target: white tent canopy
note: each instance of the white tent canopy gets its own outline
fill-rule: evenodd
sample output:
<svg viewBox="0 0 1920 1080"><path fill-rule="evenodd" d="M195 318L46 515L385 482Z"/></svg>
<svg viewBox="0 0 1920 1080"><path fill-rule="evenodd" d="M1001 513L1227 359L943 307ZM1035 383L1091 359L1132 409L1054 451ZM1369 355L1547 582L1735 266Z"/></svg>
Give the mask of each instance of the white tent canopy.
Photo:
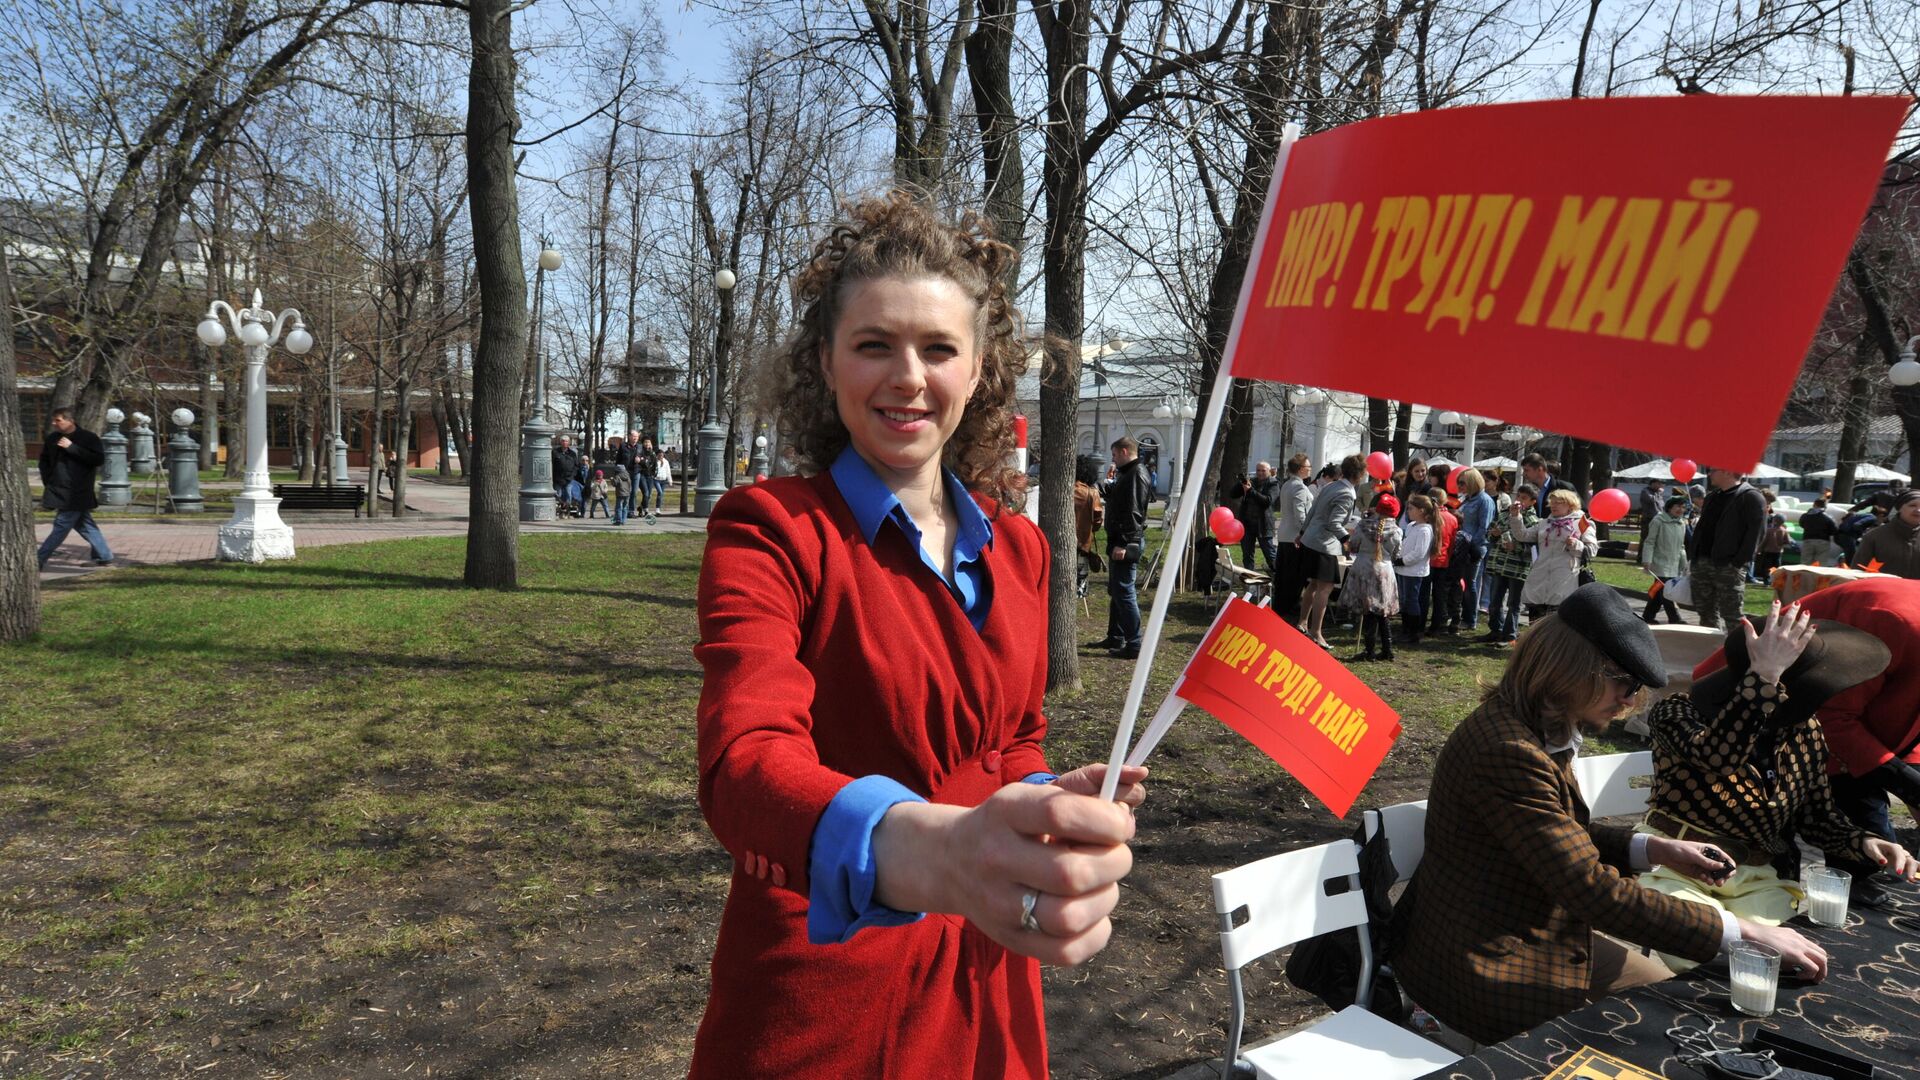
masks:
<svg viewBox="0 0 1920 1080"><path fill-rule="evenodd" d="M1612 473L1614 479L1647 480L1673 480L1669 461L1658 459Z"/></svg>
<svg viewBox="0 0 1920 1080"><path fill-rule="evenodd" d="M1430 468L1437 465L1444 466L1449 470L1457 469L1461 467L1459 463L1443 456L1434 456L1423 459L1426 466Z"/></svg>
<svg viewBox="0 0 1920 1080"><path fill-rule="evenodd" d="M1506 470L1518 468L1519 464L1517 460L1504 456L1495 456L1475 462L1473 467L1481 469L1493 469Z"/></svg>
<svg viewBox="0 0 1920 1080"><path fill-rule="evenodd" d="M1907 475L1869 463L1856 464L1854 479L1858 481L1889 481L1908 482L1912 479ZM1838 469L1829 469L1805 474L1810 479L1831 479L1837 476Z"/></svg>
<svg viewBox="0 0 1920 1080"><path fill-rule="evenodd" d="M1782 479L1798 477L1800 474L1764 463L1759 463L1745 473L1746 477L1761 479Z"/></svg>

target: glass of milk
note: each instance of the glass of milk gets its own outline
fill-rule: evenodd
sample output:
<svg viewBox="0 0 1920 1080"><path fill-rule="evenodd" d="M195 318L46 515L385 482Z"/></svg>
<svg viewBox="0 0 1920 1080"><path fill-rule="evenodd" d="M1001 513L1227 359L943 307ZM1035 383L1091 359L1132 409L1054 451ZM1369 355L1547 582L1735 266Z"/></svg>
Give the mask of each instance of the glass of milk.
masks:
<svg viewBox="0 0 1920 1080"><path fill-rule="evenodd" d="M1768 945L1741 941L1733 944L1729 950L1729 963L1731 986L1731 1003L1737 1012L1754 1016L1767 1016L1774 1012L1780 965L1780 952Z"/></svg>
<svg viewBox="0 0 1920 1080"><path fill-rule="evenodd" d="M1845 927L1847 920L1851 877L1848 872L1828 867L1822 867L1807 871L1802 876L1802 884L1806 894L1805 913L1813 924L1828 927Z"/></svg>

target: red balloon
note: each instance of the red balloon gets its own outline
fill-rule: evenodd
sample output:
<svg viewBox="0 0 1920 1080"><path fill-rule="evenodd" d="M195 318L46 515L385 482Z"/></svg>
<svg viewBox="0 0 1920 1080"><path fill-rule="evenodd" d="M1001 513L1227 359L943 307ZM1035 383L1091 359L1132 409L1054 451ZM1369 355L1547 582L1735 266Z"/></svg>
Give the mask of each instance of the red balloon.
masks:
<svg viewBox="0 0 1920 1080"><path fill-rule="evenodd" d="M1598 522L1609 523L1619 520L1628 512L1631 502L1626 493L1617 488L1608 488L1593 494L1589 508L1590 515Z"/></svg>
<svg viewBox="0 0 1920 1080"><path fill-rule="evenodd" d="M1236 521L1235 516L1230 508L1223 506L1218 506L1211 513L1209 517L1209 527L1217 535L1230 523Z"/></svg>
<svg viewBox="0 0 1920 1080"><path fill-rule="evenodd" d="M1368 474L1377 480L1386 480L1391 477L1394 469L1394 463L1392 457L1385 452L1375 451L1368 456L1366 463Z"/></svg>
<svg viewBox="0 0 1920 1080"><path fill-rule="evenodd" d="M1446 489L1450 494L1459 495L1459 479L1464 469L1455 469L1449 471L1446 476L1445 485Z"/></svg>
<svg viewBox="0 0 1920 1080"><path fill-rule="evenodd" d="M765 482L768 478L766 473L757 473L754 478L754 482L756 483Z"/></svg>
<svg viewBox="0 0 1920 1080"><path fill-rule="evenodd" d="M1682 484L1690 482L1697 475L1698 469L1696 462L1690 459L1680 458L1674 460L1669 468L1674 479Z"/></svg>
<svg viewBox="0 0 1920 1080"><path fill-rule="evenodd" d="M1216 530L1216 538L1221 542L1227 544L1238 544L1245 535L1245 526L1237 520L1230 520L1225 528Z"/></svg>

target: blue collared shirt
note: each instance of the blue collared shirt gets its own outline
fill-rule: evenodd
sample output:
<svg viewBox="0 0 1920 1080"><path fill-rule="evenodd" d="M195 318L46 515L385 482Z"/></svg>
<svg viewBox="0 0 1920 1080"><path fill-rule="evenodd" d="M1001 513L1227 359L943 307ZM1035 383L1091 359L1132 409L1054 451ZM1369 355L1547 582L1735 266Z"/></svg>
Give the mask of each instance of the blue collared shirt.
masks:
<svg viewBox="0 0 1920 1080"><path fill-rule="evenodd" d="M872 834L889 808L900 803L926 800L888 776L870 775L851 781L829 802L815 828L809 860L810 873L808 939L815 944L843 942L865 927L903 925L919 920L924 914L898 911L875 903ZM960 519L952 553L953 579L941 579L977 632L983 626L992 602L992 584L981 556L992 539L992 525L951 470L943 476ZM894 494L850 445L830 467L830 476L852 512L864 540L872 547L883 527L892 522L917 549L927 573L939 575L923 544L923 535ZM1030 782L1051 782L1051 774L1037 773L1024 779Z"/></svg>
<svg viewBox="0 0 1920 1080"><path fill-rule="evenodd" d="M992 602L991 585L981 556L992 540L992 524L951 470L943 470L944 482L956 508L959 528L952 547L952 580L942 579L977 631L983 626ZM939 576L939 571L925 547L922 532L895 495L851 445L840 454L828 471L851 511L867 544L873 546L883 525L891 520L909 540L929 572Z"/></svg>

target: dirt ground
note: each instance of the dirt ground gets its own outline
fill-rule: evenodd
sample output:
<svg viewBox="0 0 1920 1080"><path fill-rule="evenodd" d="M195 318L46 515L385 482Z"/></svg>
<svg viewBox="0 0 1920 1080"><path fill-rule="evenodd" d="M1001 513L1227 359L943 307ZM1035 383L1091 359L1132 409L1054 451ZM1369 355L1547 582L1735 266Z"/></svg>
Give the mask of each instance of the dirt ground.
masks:
<svg viewBox="0 0 1920 1080"><path fill-rule="evenodd" d="M603 807L597 794L534 816L484 817L524 797L513 781L461 758L372 758L348 780L365 808L316 858L351 872L313 874L315 886L283 888L282 853L223 848L221 824L248 810L211 805L171 823L109 809L77 816L52 796L11 801L0 823L0 1077L671 1077L683 1074L707 991L707 967L731 862L707 832L692 798L692 722L700 675L687 652L693 629L690 580L683 594L644 597L663 621L640 642L600 654L592 691L672 721L645 747L589 721L525 733L560 774L618 768L632 799ZM1338 821L1277 767L1209 717L1191 709L1160 748L1111 947L1088 965L1046 975L1052 1066L1059 1077L1156 1077L1222 1052L1228 1010L1207 877L1258 856L1351 833L1357 815ZM1498 672L1499 654L1448 639L1361 671L1402 714L1404 733L1359 807L1421 797L1438 745L1474 702L1474 678ZM1105 758L1131 665L1083 652L1084 692L1050 702L1049 757L1057 769ZM1288 1026L1320 1010L1264 963L1252 973L1249 1038ZM0 776L83 786L95 781L60 770L61 736L0 741ZM1179 602L1146 711L1197 644L1210 613L1196 602ZM218 735L183 724L156 738L151 754L219 752ZM382 811L381 806L473 806L473 821ZM1096 595L1083 622L1083 641L1105 631L1104 598ZM313 671L287 670L288 681L332 685ZM296 799L268 813L308 813ZM249 888L249 860L259 860L258 888Z"/></svg>

